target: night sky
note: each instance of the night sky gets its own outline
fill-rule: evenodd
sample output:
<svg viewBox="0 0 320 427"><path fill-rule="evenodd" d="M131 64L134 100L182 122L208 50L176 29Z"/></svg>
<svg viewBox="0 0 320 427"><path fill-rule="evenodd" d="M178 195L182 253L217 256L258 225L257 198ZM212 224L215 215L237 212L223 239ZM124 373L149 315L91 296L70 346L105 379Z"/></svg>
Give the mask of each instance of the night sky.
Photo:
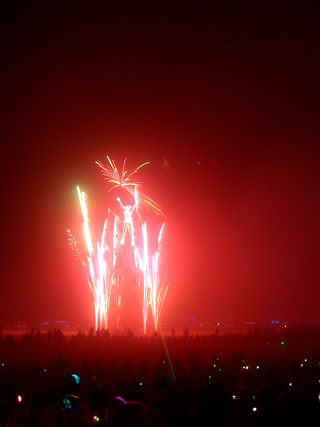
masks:
<svg viewBox="0 0 320 427"><path fill-rule="evenodd" d="M8 1L1 4L1 202L1 250L0 322L18 321L29 322L61 320L94 324L93 301L82 270L68 246L66 228L83 244L82 219L76 189L77 184L87 193L92 232L98 238L108 206L117 209L116 196L102 177L94 159L107 163L107 154L120 166L126 157L129 172L145 161L151 162L136 175L145 191L163 207L170 232L172 255L171 283L161 317L163 322L191 316L201 320L254 321L287 320L291 322L319 321L320 293L320 201L320 119L320 5L305 1L163 1L39 2ZM156 236L164 218L150 218L147 222Z"/></svg>

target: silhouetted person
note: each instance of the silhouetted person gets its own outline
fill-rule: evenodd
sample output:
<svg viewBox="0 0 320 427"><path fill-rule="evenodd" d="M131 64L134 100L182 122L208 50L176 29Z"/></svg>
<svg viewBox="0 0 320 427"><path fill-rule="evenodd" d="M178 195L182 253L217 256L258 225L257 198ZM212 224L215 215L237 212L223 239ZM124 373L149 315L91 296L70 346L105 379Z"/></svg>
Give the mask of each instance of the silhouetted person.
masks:
<svg viewBox="0 0 320 427"><path fill-rule="evenodd" d="M224 408L225 410L225 392L224 388L220 385L216 384L209 384L203 389L199 392L196 398L196 403L195 405L196 409L197 425L202 426L206 426L210 425L217 426L224 426L226 422Z"/></svg>
<svg viewBox="0 0 320 427"><path fill-rule="evenodd" d="M279 399L278 392L275 386L268 384L261 384L258 388L255 395L255 404L257 408L257 424L262 426L266 426L279 427L283 425L283 421L280 416L279 405Z"/></svg>

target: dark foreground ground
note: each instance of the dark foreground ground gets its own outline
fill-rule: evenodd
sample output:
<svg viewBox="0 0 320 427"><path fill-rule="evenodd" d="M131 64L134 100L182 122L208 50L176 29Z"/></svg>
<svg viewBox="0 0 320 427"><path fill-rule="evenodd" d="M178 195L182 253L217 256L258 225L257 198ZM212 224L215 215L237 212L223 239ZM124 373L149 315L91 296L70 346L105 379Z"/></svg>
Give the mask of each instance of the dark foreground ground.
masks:
<svg viewBox="0 0 320 427"><path fill-rule="evenodd" d="M63 334L60 330L46 331L32 331L20 334L2 333L0 340L0 389L2 401L0 408L1 425L89 425L98 423L106 425L241 425L299 425L319 425L320 375L320 329L318 325L304 326L273 329L250 328L246 333L214 333L210 335L189 335L187 329L183 335L136 337L129 331L123 336L110 335L107 331L70 334ZM17 403L18 395L22 396L22 402ZM12 412L5 406L9 401Z"/></svg>

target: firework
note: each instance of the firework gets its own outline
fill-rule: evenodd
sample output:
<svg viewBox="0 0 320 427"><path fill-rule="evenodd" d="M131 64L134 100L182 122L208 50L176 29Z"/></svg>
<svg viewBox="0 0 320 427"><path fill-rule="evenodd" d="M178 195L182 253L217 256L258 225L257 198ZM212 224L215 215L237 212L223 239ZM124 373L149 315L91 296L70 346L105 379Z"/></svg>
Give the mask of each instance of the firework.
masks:
<svg viewBox="0 0 320 427"><path fill-rule="evenodd" d="M167 248L166 239L166 224L162 225L159 235L157 252L153 255L149 252L147 226L146 222L141 223L138 215L133 218L133 212L139 204L152 200L141 192L139 183L131 181L132 176L143 166L149 163L142 164L129 175L125 170L125 160L120 174L115 164L108 156L109 166L105 166L97 162L109 183L113 184L111 190L117 187L122 187L134 198L134 206L124 206L119 198L117 198L123 212L123 220L115 213L108 209L100 240L94 248L90 232L88 211L86 201L86 194L77 187L78 195L83 218L83 227L87 250L86 260L83 264L86 270L87 280L93 295L95 312L95 329L108 328L110 314L113 309L118 314L124 303L125 295L124 290L129 288L138 289L142 296L141 316L143 324L143 331L146 332L149 308L151 309L155 330L157 330L159 322L159 317L168 287L166 270L165 253ZM158 206L153 200L152 205L147 203L147 209L160 214L160 209L154 207ZM71 246L72 236L70 231L69 236ZM127 230L129 238L125 239Z"/></svg>
<svg viewBox="0 0 320 427"><path fill-rule="evenodd" d="M127 159L124 160L121 172L119 172L114 161L107 156L108 161L108 165L103 165L100 161L96 161L96 164L101 168L102 174L108 182L113 186L108 190L109 192L118 187L122 188L130 195L131 199L135 199L135 204L139 203L151 214L161 215L165 216L159 204L149 197L146 193L142 191L140 183L136 181L132 181L132 177L144 166L149 164L149 162L146 162L137 167L133 172L129 173L125 170L126 161Z"/></svg>
<svg viewBox="0 0 320 427"><path fill-rule="evenodd" d="M105 176L107 181L114 184L109 191L117 187L121 186L122 188L131 187L138 185L137 181L136 183L130 181L131 177L138 172L138 170L150 162L146 162L137 167L132 173L128 174L126 170L125 171L125 166L127 159L124 160L122 170L120 174L118 170L114 161L107 156L108 161L109 165L104 166L101 162L97 161L96 162L102 170L102 175Z"/></svg>

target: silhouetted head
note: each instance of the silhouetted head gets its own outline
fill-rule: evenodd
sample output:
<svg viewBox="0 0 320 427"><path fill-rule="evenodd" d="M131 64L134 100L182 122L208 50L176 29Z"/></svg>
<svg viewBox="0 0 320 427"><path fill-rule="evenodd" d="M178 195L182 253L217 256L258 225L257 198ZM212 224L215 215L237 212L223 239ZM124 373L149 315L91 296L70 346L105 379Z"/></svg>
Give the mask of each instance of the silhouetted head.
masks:
<svg viewBox="0 0 320 427"><path fill-rule="evenodd" d="M219 417L224 408L225 404L225 390L221 385L217 384L210 384L203 389L199 392L196 398L196 412L200 419L213 419Z"/></svg>
<svg viewBox="0 0 320 427"><path fill-rule="evenodd" d="M0 404L0 425L2 426L6 426L13 425L15 421L15 414L13 409L9 403L5 401L1 401Z"/></svg>
<svg viewBox="0 0 320 427"><path fill-rule="evenodd" d="M258 408L258 409L275 408L278 404L278 393L277 388L270 384L261 384L258 388L256 392L256 404Z"/></svg>

